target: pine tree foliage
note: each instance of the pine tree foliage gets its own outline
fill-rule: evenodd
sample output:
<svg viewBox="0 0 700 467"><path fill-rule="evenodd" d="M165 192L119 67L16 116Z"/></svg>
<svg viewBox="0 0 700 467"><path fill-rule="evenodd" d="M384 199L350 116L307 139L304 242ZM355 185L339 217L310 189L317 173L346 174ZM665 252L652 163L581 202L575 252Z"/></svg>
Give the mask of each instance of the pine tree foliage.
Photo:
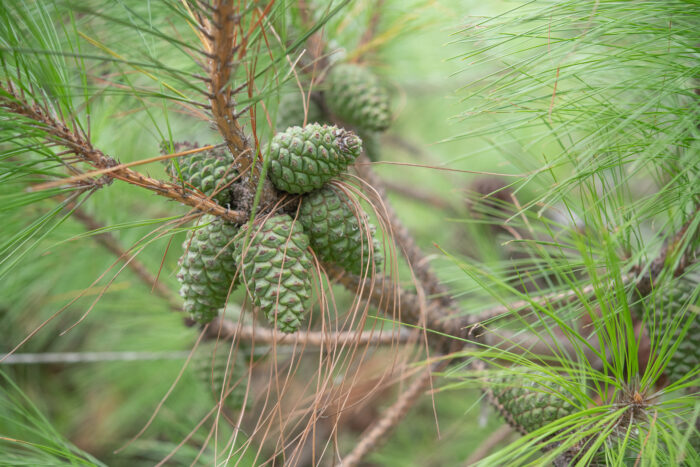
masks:
<svg viewBox="0 0 700 467"><path fill-rule="evenodd" d="M695 1L536 1L513 5L509 2L353 1L9 1L0 6L0 336L7 376L0 385L0 464L152 465L158 463L326 465L356 455L383 466L465 462L489 431L477 429L479 402L492 405L488 428L507 422L521 434L478 458L479 465L699 465L698 342L700 219L700 60L700 5ZM219 349L198 374L210 377L208 386L197 380L197 347ZM433 395L432 409L408 412L411 405L426 393ZM406 384L427 367L434 371L426 387ZM334 235L327 245L311 234L326 226ZM318 195L330 192L347 194L350 206ZM389 404L406 385L411 397ZM373 184L368 167L387 185ZM182 317L183 305L200 323ZM331 153L343 161L325 164ZM12 359L23 354L34 364Z"/></svg>

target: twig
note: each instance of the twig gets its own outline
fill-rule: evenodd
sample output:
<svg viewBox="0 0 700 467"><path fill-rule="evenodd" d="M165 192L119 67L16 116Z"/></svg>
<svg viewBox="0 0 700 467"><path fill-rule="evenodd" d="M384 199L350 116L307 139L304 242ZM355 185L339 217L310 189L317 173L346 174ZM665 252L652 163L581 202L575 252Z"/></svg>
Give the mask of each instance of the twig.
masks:
<svg viewBox="0 0 700 467"><path fill-rule="evenodd" d="M236 41L236 27L241 19L232 0L213 0L212 5L213 20L204 22L204 26L210 39L205 41L205 49L209 58L208 64L209 84L211 110L217 127L235 158L236 167L241 174L252 168L253 173L251 179L259 176L258 168L253 166L255 158L246 136L235 117L233 96L230 82L234 59L234 53L237 48Z"/></svg>
<svg viewBox="0 0 700 467"><path fill-rule="evenodd" d="M379 444L407 414L410 409L431 383L433 367L429 367L411 383L407 390L400 394L396 402L388 408L385 411L379 419L375 421L350 453L344 457L341 463L341 467L350 467L356 465L370 452L376 448ZM440 362L432 365L436 369L442 366L447 362Z"/></svg>
<svg viewBox="0 0 700 467"><path fill-rule="evenodd" d="M228 339L232 338L264 344L282 344L291 345L296 344L317 347L372 344L381 345L389 345L408 342L415 337L407 330L403 329L396 332L362 331L331 332L303 331L286 334L273 329L258 326L246 325L240 325L233 321L217 318L209 326L204 338L209 339Z"/></svg>
<svg viewBox="0 0 700 467"><path fill-rule="evenodd" d="M514 429L507 424L504 424L489 436L469 457L464 464L465 467L471 466L484 458L498 445L514 433Z"/></svg>
<svg viewBox="0 0 700 467"><path fill-rule="evenodd" d="M55 118L37 104L29 104L14 93L13 89L0 86L6 95L0 95L0 105L6 108L13 113L27 117L43 125L46 132L48 140L67 147L81 159L96 168L103 169L114 167L118 165L117 161L92 146L90 142L82 135L76 131L69 129L66 125ZM246 221L248 216L243 212L230 210L219 205L207 197L181 187L145 176L128 168L121 168L102 175L142 187L163 196L193 207L203 212L237 223L242 223Z"/></svg>
<svg viewBox="0 0 700 467"><path fill-rule="evenodd" d="M95 241L120 259L126 261L130 269L146 284L161 297L168 301L169 305L176 310L181 310L181 304L172 291L163 283L157 280L157 278L149 272L145 265L136 258L133 258L121 245L111 232L104 232L94 236ZM68 207L73 210L72 215L75 219L82 223L89 231L96 231L106 227L79 207L75 207L75 203L71 203Z"/></svg>
<svg viewBox="0 0 700 467"><path fill-rule="evenodd" d="M409 186L384 179L383 181L385 188L407 198L412 199L425 204L445 211L454 212L456 211L453 205L440 197L414 186Z"/></svg>
<svg viewBox="0 0 700 467"><path fill-rule="evenodd" d="M359 50L363 49L373 40L377 33L383 5L384 5L384 0L377 0L373 6L374 12L370 20L367 28L363 34L361 38L357 47Z"/></svg>
<svg viewBox="0 0 700 467"><path fill-rule="evenodd" d="M9 355L4 355L0 354L0 364L43 364L58 363L62 364L79 363L86 363L110 361L134 361L157 360L180 360L185 359L190 355L190 351L165 351L153 352L131 351L117 351L113 352L105 351L100 352L56 352L34 353L16 353Z"/></svg>
<svg viewBox="0 0 700 467"><path fill-rule="evenodd" d="M372 279L368 278L364 279L331 265L325 265L326 271L339 283L361 298L370 302L378 309L391 317L404 323L435 331L435 334L429 334L428 341L431 347L445 350L454 347L454 340L462 338L467 339L475 324L470 316L461 314L458 309L445 306L436 301L424 303L419 296L403 289L389 278L378 275Z"/></svg>
<svg viewBox="0 0 700 467"><path fill-rule="evenodd" d="M362 178L377 192L369 193L369 197L379 197L378 201L385 210L394 235L394 240L403 252L421 286L425 292L445 306L450 306L453 302L446 288L432 271L428 260L415 242L414 238L400 220L397 214L388 201L382 180L372 171L370 160L363 154L357 161L355 168L358 174Z"/></svg>

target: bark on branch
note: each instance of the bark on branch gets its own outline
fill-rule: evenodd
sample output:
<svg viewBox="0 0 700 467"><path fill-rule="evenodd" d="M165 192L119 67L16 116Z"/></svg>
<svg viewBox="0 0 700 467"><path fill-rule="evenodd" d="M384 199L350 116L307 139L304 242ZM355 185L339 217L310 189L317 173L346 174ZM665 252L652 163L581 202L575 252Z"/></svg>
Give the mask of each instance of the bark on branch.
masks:
<svg viewBox="0 0 700 467"><path fill-rule="evenodd" d="M244 223L247 219L246 213L225 208L205 196L170 183L157 180L141 174L129 168L116 168L120 165L116 160L94 147L86 137L75 129L71 129L64 123L50 114L48 110L36 103L31 104L14 93L12 87L0 86L6 95L0 93L0 105L11 112L28 118L40 124L46 132L47 140L66 147L81 160L98 169L115 168L102 176L124 181L131 184L139 186L160 195L192 207L204 213L208 213L236 223Z"/></svg>

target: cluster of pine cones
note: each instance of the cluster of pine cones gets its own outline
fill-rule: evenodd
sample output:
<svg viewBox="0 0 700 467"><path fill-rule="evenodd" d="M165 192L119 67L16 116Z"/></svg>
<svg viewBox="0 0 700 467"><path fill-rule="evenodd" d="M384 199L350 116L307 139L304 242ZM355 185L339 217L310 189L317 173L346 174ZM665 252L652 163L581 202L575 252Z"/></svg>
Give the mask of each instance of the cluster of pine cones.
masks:
<svg viewBox="0 0 700 467"><path fill-rule="evenodd" d="M282 102L280 116L286 118L278 127L287 129L276 134L262 152L269 162L268 178L279 191L302 196L298 210L291 214L282 210L263 214L242 226L209 216L202 217L199 228L191 232L184 244L178 276L185 310L196 322L207 323L215 317L234 289L241 283L268 320L283 332L296 332L300 327L311 302L314 265L313 254L321 261L337 265L354 274L372 274L382 260L374 229L356 198L344 185L330 181L345 170L362 152L363 140L353 132L331 125L315 122L304 125L304 112L300 96L296 95L300 108L291 108L291 101ZM355 65L336 65L329 73L325 94L328 107L335 116L359 131L368 132L386 129L390 122L389 96L370 71ZM183 182L186 186L200 191L223 206L236 206L236 197L241 188L231 154L226 149L204 151L180 158L170 166L171 176ZM325 120L315 103L309 110L307 119Z"/></svg>

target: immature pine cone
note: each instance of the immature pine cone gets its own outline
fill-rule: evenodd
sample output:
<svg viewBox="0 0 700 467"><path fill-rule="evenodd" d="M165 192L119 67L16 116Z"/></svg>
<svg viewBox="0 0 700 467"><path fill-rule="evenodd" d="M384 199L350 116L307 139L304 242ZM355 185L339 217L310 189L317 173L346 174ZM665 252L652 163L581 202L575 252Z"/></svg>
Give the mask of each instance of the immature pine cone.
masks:
<svg viewBox="0 0 700 467"><path fill-rule="evenodd" d="M676 281L668 290L658 291L653 300L647 300L650 315L646 321L656 349L661 345L661 340L669 330L669 326L677 326L673 334L663 345L671 346L678 342L678 346L665 368L665 372L671 382L675 382L697 368L700 363L700 322L697 318L697 311L693 309L693 305L700 306L700 293L696 291L699 287L697 277L691 276ZM681 340L680 334L688 320L692 320L687 332ZM682 312L685 307L686 311L680 321L678 314ZM641 314L643 308L639 307L638 309Z"/></svg>
<svg viewBox="0 0 700 467"><path fill-rule="evenodd" d="M569 393L564 388L545 380L536 381L520 375L509 375L492 382L499 383L493 390L494 395L501 407L497 407L506 418L509 423L524 434L532 432L556 420L576 412L577 408L565 398L573 399Z"/></svg>
<svg viewBox="0 0 700 467"><path fill-rule="evenodd" d="M195 188L214 200L222 206L228 206L232 201L232 187L239 174L234 167L234 158L227 149L218 148L200 152L177 158L181 176L186 188ZM170 160L168 166L168 172L175 180L180 178L174 163Z"/></svg>
<svg viewBox="0 0 700 467"><path fill-rule="evenodd" d="M288 93L283 95L280 100L277 112L277 131L279 132L293 126L303 126L305 114L302 99L306 99L306 96L303 96L298 92ZM324 121L323 113L320 107L313 99L309 99L308 104L306 123L320 123Z"/></svg>
<svg viewBox="0 0 700 467"><path fill-rule="evenodd" d="M391 123L390 96L384 87L380 84L378 78L369 69L353 64L343 64L332 67L328 77L329 86L325 94L326 102L331 113L350 125L366 130L377 131L385 131Z"/></svg>
<svg viewBox="0 0 700 467"><path fill-rule="evenodd" d="M321 187L328 180L341 172L358 157L362 149L360 139L352 133L334 126L329 126L314 123L301 127L292 127L274 136L269 146L270 168L269 177L276 188L291 193L305 193Z"/></svg>
<svg viewBox="0 0 700 467"><path fill-rule="evenodd" d="M234 249L232 241L239 229L236 225L208 215L202 218L202 223L207 225L190 233L187 240L183 244L184 253L179 261L180 269L177 276L181 284L180 294L184 299L184 311L190 314L192 318L201 323L206 323L212 320L217 314L218 310L225 305L229 290L233 290L232 283L237 269L233 254Z"/></svg>
<svg viewBox="0 0 700 467"><path fill-rule="evenodd" d="M243 352L239 349L233 349L229 362L230 341L210 341L201 342L195 353L192 364L196 376L205 386L217 402L224 396L224 403L230 410L241 410L244 406L248 373L248 365Z"/></svg>
<svg viewBox="0 0 700 467"><path fill-rule="evenodd" d="M287 215L277 215L253 224L252 229L247 226L242 228L235 242L235 258L242 266L242 279L253 299L256 306L260 307L269 321L276 324L282 332L294 332L298 330L306 312L311 293L311 277L312 260L307 250L309 241L300 224Z"/></svg>
<svg viewBox="0 0 700 467"><path fill-rule="evenodd" d="M341 191L329 185L326 185L321 189L308 194L303 198L300 210L299 220L308 234L312 248L322 260L340 265L348 271L359 275L367 271L368 265L370 275L372 260L377 268L382 260L378 244L374 238L374 226L358 221L358 216L367 217L360 206L358 214L352 205L352 201ZM368 228L371 240L367 238Z"/></svg>

